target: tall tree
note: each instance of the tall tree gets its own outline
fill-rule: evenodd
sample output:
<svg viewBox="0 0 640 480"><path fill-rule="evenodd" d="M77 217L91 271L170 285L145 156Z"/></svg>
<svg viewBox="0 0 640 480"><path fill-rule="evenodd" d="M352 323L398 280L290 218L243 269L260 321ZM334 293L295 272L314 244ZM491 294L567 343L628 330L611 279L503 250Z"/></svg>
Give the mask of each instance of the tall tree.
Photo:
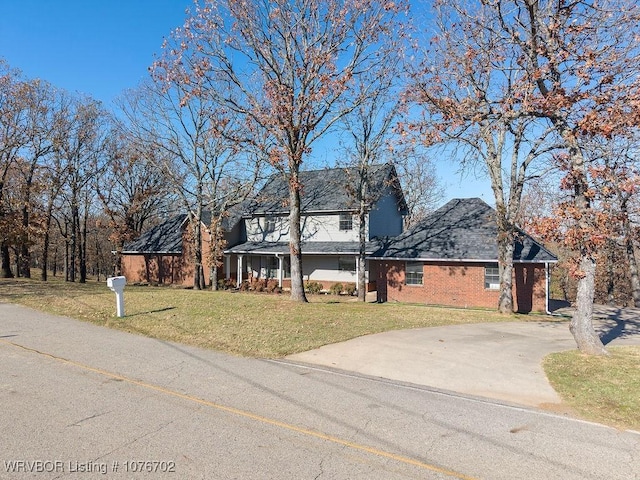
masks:
<svg viewBox="0 0 640 480"><path fill-rule="evenodd" d="M513 256L517 231L516 224L522 204L522 195L525 184L533 175L533 162L553 148L547 141L550 130L540 123L532 113L529 103L535 86L521 81L523 73L518 66L520 51L510 42L505 42L499 33L500 20L486 2L454 2L436 1L435 6L436 34L425 53L423 62L415 74L415 82L409 96L426 108L426 118L417 128L424 133L427 144L447 142L449 150L459 155L463 168L475 168L478 160L490 179L496 207L497 237L500 278L499 312L513 313Z"/></svg>
<svg viewBox="0 0 640 480"><path fill-rule="evenodd" d="M43 194L47 186L42 170L55 148L53 141L56 118L55 112L56 104L56 91L49 83L39 80L34 80L27 83L26 98L28 112L26 116L27 137L28 142L21 151L20 169L21 173L21 211L22 233L19 248L19 262L20 276L31 278L31 246L35 241L33 233L37 230L39 236L42 232L42 225L40 221L34 221L34 213L42 213L41 207L36 210L34 202L42 203Z"/></svg>
<svg viewBox="0 0 640 480"><path fill-rule="evenodd" d="M130 91L121 106L128 119L129 132L139 149L138 154L145 158L148 164L161 173L181 200L184 209L190 213L192 249L195 263L194 288L205 289L204 263L202 244L202 228L205 210L215 215L221 215L235 203L240 202L251 190L259 164L251 154L244 125L237 121L235 114L205 95L189 95L188 85L182 78L160 79L154 73L153 80L144 84L136 91ZM232 185L236 188L232 190L228 189Z"/></svg>
<svg viewBox="0 0 640 480"><path fill-rule="evenodd" d="M601 238L597 230L600 225L599 218L592 205L593 191L588 169L585 141L593 137L612 137L640 124L640 51L637 46L640 35L640 8L634 0L614 0L571 2L564 0L493 0L484 2L491 10L496 30L501 37L519 49L516 66L523 72L522 82L533 87L531 105L537 116L546 120L565 149L567 154L562 158L567 173L562 185L572 192L571 202L561 213L571 227L563 238L577 254L575 273L578 278L576 309L570 327L579 349L588 354L607 354L592 325L596 260Z"/></svg>
<svg viewBox="0 0 640 480"><path fill-rule="evenodd" d="M8 278L13 277L10 264L10 246L14 243L17 236L16 227L20 223L8 203L8 192L6 186L21 150L28 143L27 124L26 118L28 114L27 98L28 86L19 72L10 68L5 62L0 59L0 237L1 277Z"/></svg>
<svg viewBox="0 0 640 480"><path fill-rule="evenodd" d="M343 147L350 172L355 172L355 176L348 185L348 192L353 199L357 215L359 253L357 259L357 283L358 301L366 301L366 244L368 240L368 216L371 207L383 193L384 185L373 184L379 179L374 176L380 164L391 159L390 152L395 134L394 128L400 116L403 107L401 92L406 79L404 73L406 71L404 63L405 44L402 33L397 31L397 37L381 45L380 57L381 61L355 78L356 98L360 99L353 109L344 116L338 124L338 129L342 133L344 142Z"/></svg>
<svg viewBox="0 0 640 480"><path fill-rule="evenodd" d="M608 219L607 224L609 232L607 250L613 253L607 257L607 272L611 274L615 271L615 252L621 250L620 254L625 260L624 264L628 269L631 296L635 307L640 307L640 274L636 258L635 242L637 226L634 226L633 218L637 215L638 193L640 186L640 167L637 156L638 152L637 136L629 138L621 138L598 141L589 148L591 158L589 171L594 185L595 200L600 211L605 211ZM614 278L609 278L609 297L613 297L613 289L616 282Z"/></svg>
<svg viewBox="0 0 640 480"><path fill-rule="evenodd" d="M60 104L60 110L54 141L56 151L67 172L67 180L63 193L65 206L64 217L64 235L67 243L68 251L66 257L66 280L74 282L78 272L80 283L85 283L87 278L87 248L88 220L91 209L95 207L95 199L94 180L98 172L104 141L106 115L99 102L87 97L72 97L67 94Z"/></svg>
<svg viewBox="0 0 640 480"><path fill-rule="evenodd" d="M140 236L147 225L167 210L167 206L175 199L171 188L161 170L154 168L149 168L148 155L144 155L145 147L137 144L127 133L123 127L118 128L114 125L111 130L105 150L106 164L96 179L96 190L103 207L104 213L108 219L108 225L110 232L110 239L115 249L115 262L113 274L121 275L121 253L126 242Z"/></svg>
<svg viewBox="0 0 640 480"><path fill-rule="evenodd" d="M155 65L155 71L169 80L186 77L194 87L189 94L193 96L207 95L243 117L246 124L269 135L272 142L268 148L270 161L288 179L291 274L291 299L305 302L302 266L300 193L303 188L299 176L300 169L313 144L327 132L331 126L358 102L352 90L353 79L385 59L378 57L378 48L399 29L398 16L405 3L345 0L286 0L247 2L234 0L218 1L200 1L188 16L184 27L176 30L165 47L164 55Z"/></svg>

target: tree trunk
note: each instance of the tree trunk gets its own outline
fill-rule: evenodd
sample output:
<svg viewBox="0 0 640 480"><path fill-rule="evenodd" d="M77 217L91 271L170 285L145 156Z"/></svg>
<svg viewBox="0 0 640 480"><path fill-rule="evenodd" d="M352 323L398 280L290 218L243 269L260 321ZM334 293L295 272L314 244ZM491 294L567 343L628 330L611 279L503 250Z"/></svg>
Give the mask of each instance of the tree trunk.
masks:
<svg viewBox="0 0 640 480"><path fill-rule="evenodd" d="M80 234L79 251L79 269L80 276L79 283L86 283L87 279L87 237L88 225L87 227L88 219L88 212L85 210L82 221L82 228L79 223L78 230ZM78 222L80 219L78 216Z"/></svg>
<svg viewBox="0 0 640 480"><path fill-rule="evenodd" d="M214 263L210 269L210 280L211 290L213 291L217 291L218 289L218 269L217 262L214 262Z"/></svg>
<svg viewBox="0 0 640 480"><path fill-rule="evenodd" d="M301 238L301 218L300 203L301 205L298 171L291 173L290 183L289 188L290 192L290 212L289 216L290 238L290 256L291 278L291 299L300 302L308 302L305 294L304 287L302 265Z"/></svg>
<svg viewBox="0 0 640 480"><path fill-rule="evenodd" d="M592 323L596 267L595 259L587 255L583 255L580 264L580 269L583 275L578 280L577 296L576 301L576 310L573 316L570 326L570 330L577 344L579 350L583 353L591 355L609 355L600 339L596 333Z"/></svg>
<svg viewBox="0 0 640 480"><path fill-rule="evenodd" d="M605 252L606 250L606 279L607 299L607 303L612 307L615 303L615 275L614 271L615 263L615 254L616 246L614 241L609 238L606 242Z"/></svg>
<svg viewBox="0 0 640 480"><path fill-rule="evenodd" d="M638 270L638 265L636 259L631 227L627 209L626 202L621 202L623 217L623 230L624 236L625 252L629 266L631 289L634 306L640 308L640 278Z"/></svg>
<svg viewBox="0 0 640 480"><path fill-rule="evenodd" d="M499 312L503 314L510 314L514 312L513 291L513 264L514 242L514 237L512 232L499 232L498 250L498 254L500 281L500 290L498 308Z"/></svg>
<svg viewBox="0 0 640 480"><path fill-rule="evenodd" d="M0 246L1 264L1 270L0 274L2 278L14 278L11 268L10 261L10 253L8 244L6 242L2 242Z"/></svg>
<svg viewBox="0 0 640 480"><path fill-rule="evenodd" d="M193 241L194 255L194 261L195 265L194 272L194 289L201 290L205 288L204 275L202 259L202 243L201 220L201 209L199 206L197 216L193 220L194 224L193 227L194 237Z"/></svg>
<svg viewBox="0 0 640 480"><path fill-rule="evenodd" d="M50 233L49 231L50 223L48 220L44 234L42 252L41 260L42 262L41 281L47 281L48 269L48 260L50 240Z"/></svg>
<svg viewBox="0 0 640 480"><path fill-rule="evenodd" d="M640 308L640 278L638 270L638 266L635 255L635 251L632 238L626 236L625 241L625 249L629 266L631 289L634 306Z"/></svg>
<svg viewBox="0 0 640 480"><path fill-rule="evenodd" d="M56 244L53 255L52 274L54 278L55 278L57 274L57 270L58 264L57 262L58 258L57 254L58 252L58 248Z"/></svg>
<svg viewBox="0 0 640 480"><path fill-rule="evenodd" d="M363 185L361 189L358 215L359 223L359 242L358 269L357 289L358 295L358 300L364 302L366 301L367 286L366 283L366 243L367 239L366 230L367 226L366 224L367 216L365 199L366 191L365 192L366 183L362 177L361 173L361 181Z"/></svg>

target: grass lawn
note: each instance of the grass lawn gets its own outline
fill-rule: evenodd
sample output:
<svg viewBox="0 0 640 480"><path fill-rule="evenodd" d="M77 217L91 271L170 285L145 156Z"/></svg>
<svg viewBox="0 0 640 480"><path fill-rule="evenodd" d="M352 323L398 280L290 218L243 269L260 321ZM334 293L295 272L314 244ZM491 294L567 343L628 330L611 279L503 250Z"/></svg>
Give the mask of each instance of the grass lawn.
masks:
<svg viewBox="0 0 640 480"><path fill-rule="evenodd" d="M484 322L515 321L538 321L550 317L534 315L501 315L493 311L429 307L421 305L386 303L382 304L357 302L353 298L324 295L309 296L311 303L305 304L290 301L288 295L258 294L223 291L216 292L157 287L129 286L125 288L125 317L117 318L115 314L115 294L108 289L105 283L92 281L85 284L75 284L54 279L47 282L23 279L0 279L0 301L14 302L37 309L152 337L248 356L275 358L368 334L398 329Z"/></svg>
<svg viewBox="0 0 640 480"><path fill-rule="evenodd" d="M551 354L544 359L544 367L551 384L561 397L563 401L584 418L618 427L640 431L640 346L625 346L623 347L609 347L610 356L586 356L575 350Z"/></svg>

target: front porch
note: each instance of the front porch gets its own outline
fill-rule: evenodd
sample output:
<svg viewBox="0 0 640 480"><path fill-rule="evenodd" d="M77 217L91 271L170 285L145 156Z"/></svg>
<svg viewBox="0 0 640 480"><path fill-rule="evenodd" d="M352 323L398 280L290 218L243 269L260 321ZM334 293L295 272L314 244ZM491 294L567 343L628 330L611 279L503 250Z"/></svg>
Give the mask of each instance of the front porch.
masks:
<svg viewBox="0 0 640 480"><path fill-rule="evenodd" d="M248 242L226 250L224 258L226 275L228 280L233 279L232 272L235 273L235 281L238 286L245 280L258 279L276 279L280 288L287 288L291 286L290 267L290 252L288 243L282 242L267 244L263 242L259 243ZM323 290L330 290L332 285L339 283L357 285L358 273L358 244L354 242L311 242L302 244L302 257L303 278L305 283L316 282L322 285ZM367 291L375 291L377 272L371 272L371 265L368 259L365 263L365 279L367 286ZM371 250L375 247L371 245L367 250Z"/></svg>

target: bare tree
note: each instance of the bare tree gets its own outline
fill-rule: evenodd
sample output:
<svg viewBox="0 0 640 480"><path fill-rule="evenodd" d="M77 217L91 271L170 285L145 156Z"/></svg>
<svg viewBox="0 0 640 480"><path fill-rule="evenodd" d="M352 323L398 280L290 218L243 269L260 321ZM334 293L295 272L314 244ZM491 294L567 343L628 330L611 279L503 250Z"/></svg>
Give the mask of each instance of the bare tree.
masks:
<svg viewBox="0 0 640 480"><path fill-rule="evenodd" d="M67 180L63 190L64 206L62 212L64 227L62 233L65 238L67 249L65 265L65 280L74 282L78 271L80 283L85 283L87 278L87 244L88 222L91 209L95 206L95 198L94 181L98 172L102 149L104 145L104 124L106 116L99 102L87 97L72 97L67 95L61 100L54 141L56 151L67 172Z"/></svg>
<svg viewBox="0 0 640 480"><path fill-rule="evenodd" d="M121 253L126 242L140 236L147 225L166 211L166 207L174 197L163 173L158 169L149 167L148 156L140 154L145 149L135 144L133 140L122 127L114 125L111 130L105 151L106 161L105 168L96 180L96 191L101 202L108 221L111 241L115 248L115 258L114 275L121 275Z"/></svg>
<svg viewBox="0 0 640 480"><path fill-rule="evenodd" d="M419 142L409 141L395 147L392 153L407 205L407 214L404 219L404 228L408 229L413 227L439 206L445 194L445 190L436 173L436 168L430 151L422 147Z"/></svg>
<svg viewBox="0 0 640 480"><path fill-rule="evenodd" d="M155 71L169 80L187 77L194 87L189 95L196 96L207 95L243 117L246 125L267 133L272 143L267 147L271 164L284 174L289 184L289 221L292 288L291 299L305 302L302 271L300 193L303 187L299 175L301 165L310 152L311 146L329 130L331 126L357 103L351 88L356 77L382 61L377 52L381 44L401 30L397 15L405 6L403 2L286 0L248 2L228 1L201 1L190 14L183 28L177 29L165 47L165 55L155 64Z"/></svg>
<svg viewBox="0 0 640 480"><path fill-rule="evenodd" d="M141 85L140 89L130 92L121 105L128 119L130 133L139 149L138 154L146 158L148 164L162 173L181 200L184 209L191 213L191 236L195 266L194 289L205 289L204 261L202 249L202 227L205 209L215 215L223 215L233 204L241 201L251 190L258 167L254 157L241 147L246 146L244 129L231 112L222 108L208 97L187 94L184 83L177 78L166 84L154 76L154 81Z"/></svg>
<svg viewBox="0 0 640 480"><path fill-rule="evenodd" d="M384 185L374 184L378 179L374 177L381 163L391 159L389 154L395 137L394 127L398 120L403 105L401 95L405 69L403 63L405 49L401 37L382 45L383 51L379 52L382 61L355 79L358 104L339 121L338 127L343 136L343 147L346 157L347 165L352 168L346 172L355 172L355 176L346 187L355 204L358 221L358 236L359 250L356 269L358 273L357 284L358 299L364 302L366 298L366 250L368 225L367 221L370 208L384 192Z"/></svg>
<svg viewBox="0 0 640 480"><path fill-rule="evenodd" d="M425 55L421 68L416 71L414 87L409 95L426 109L427 114L424 122L418 126L428 144L445 142L459 154L465 168L473 168L477 161L481 162L490 179L496 207L498 255L500 274L500 290L498 310L503 313L513 313L513 255L517 230L516 225L522 203L522 195L525 184L533 175L531 171L533 161L555 148L547 142L551 130L540 123L532 113L529 103L535 86L520 80L524 74L518 66L520 51L509 41L504 41L499 32L500 20L485 2L462 2L436 2L437 33Z"/></svg>
<svg viewBox="0 0 640 480"><path fill-rule="evenodd" d="M519 52L514 67L523 74L520 80L530 98L530 109L550 127L567 153L558 157L566 171L562 186L573 195L558 213L565 221L564 241L577 253L574 272L578 280L576 308L570 327L579 349L586 354L607 354L593 327L592 320L597 251L602 240L595 230L599 223L591 201L593 194L585 151L585 141L595 136L608 137L620 134L639 124L640 72L640 53L636 45L640 34L640 10L636 2L629 0L613 0L576 2L543 0L493 0L484 3L490 13L497 36L509 43Z"/></svg>
<svg viewBox="0 0 640 480"><path fill-rule="evenodd" d="M8 202L8 191L6 187L12 173L21 150L28 142L27 121L28 109L26 98L28 87L18 71L11 69L4 61L0 60L0 233L1 277L6 278L13 277L10 264L10 248L18 235L16 231L17 219Z"/></svg>
<svg viewBox="0 0 640 480"><path fill-rule="evenodd" d="M640 188L640 166L638 162L638 139L635 135L628 138L621 138L593 141L588 148L590 159L589 171L591 176L595 194L594 205L607 219L607 251L620 250L627 266L631 295L634 306L640 307L640 275L637 262L634 241L636 237L632 220L637 214L638 192ZM608 287L608 295L611 302L616 281L612 278L615 267L615 251L607 257ZM606 231L600 231L601 236Z"/></svg>

